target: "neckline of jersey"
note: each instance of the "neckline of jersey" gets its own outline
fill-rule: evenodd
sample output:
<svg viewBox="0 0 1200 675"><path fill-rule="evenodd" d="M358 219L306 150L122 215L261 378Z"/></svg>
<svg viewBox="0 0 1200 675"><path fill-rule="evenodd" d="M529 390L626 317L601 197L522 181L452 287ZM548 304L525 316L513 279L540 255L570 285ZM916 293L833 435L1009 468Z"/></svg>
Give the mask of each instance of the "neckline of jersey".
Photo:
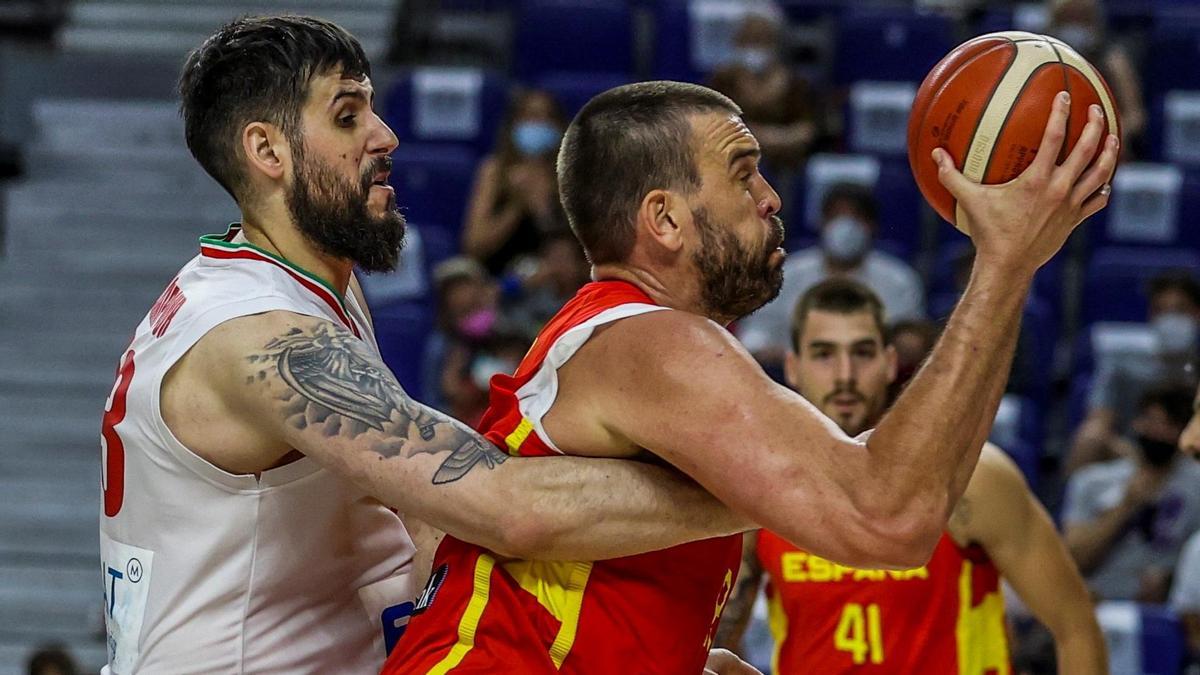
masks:
<svg viewBox="0 0 1200 675"><path fill-rule="evenodd" d="M296 279L328 304L344 325L357 337L361 338L361 334L347 308L342 294L337 292L330 284L316 275L284 258L269 252L249 242L235 242L231 241L242 229L239 223L231 223L225 233L204 235L199 238L202 255L207 255L205 247L248 254L265 262L273 263L293 275Z"/></svg>
<svg viewBox="0 0 1200 675"><path fill-rule="evenodd" d="M199 240L202 246L214 246L231 250L246 250L259 254L285 266L289 269L318 284L335 298L342 310L346 310L344 296L335 289L327 281L286 259L249 242L235 242L231 241L242 229L239 223L231 223L224 234L209 234L201 236Z"/></svg>

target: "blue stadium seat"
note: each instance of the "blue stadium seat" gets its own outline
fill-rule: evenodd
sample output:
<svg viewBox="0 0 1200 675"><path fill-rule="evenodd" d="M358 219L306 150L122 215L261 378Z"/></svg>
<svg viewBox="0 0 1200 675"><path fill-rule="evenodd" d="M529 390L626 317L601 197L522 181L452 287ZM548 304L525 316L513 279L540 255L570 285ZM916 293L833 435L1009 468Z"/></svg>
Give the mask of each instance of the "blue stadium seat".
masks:
<svg viewBox="0 0 1200 675"><path fill-rule="evenodd" d="M836 46L833 72L836 83L847 84L861 80L902 81L920 82L937 62L955 46L953 23L945 16L898 8L854 8L841 16L836 33Z"/></svg>
<svg viewBox="0 0 1200 675"><path fill-rule="evenodd" d="M1200 252L1177 248L1144 248L1112 247L1097 249L1088 264L1085 276L1082 303L1083 323L1088 324L1097 321L1145 321L1147 313L1146 286L1149 280L1162 272L1182 269L1200 277Z"/></svg>
<svg viewBox="0 0 1200 675"><path fill-rule="evenodd" d="M557 72L542 76L535 81L535 86L551 93L558 102L567 118L571 119L592 97L609 89L630 82L630 78L621 74L605 72L595 73L565 73Z"/></svg>
<svg viewBox="0 0 1200 675"><path fill-rule="evenodd" d="M1143 675L1176 675L1181 672L1185 650L1185 643L1182 623L1168 607L1154 605L1140 605L1142 630L1141 637L1142 669Z"/></svg>
<svg viewBox="0 0 1200 675"><path fill-rule="evenodd" d="M1149 39L1154 48L1147 50L1144 72L1144 94L1147 100L1153 102L1158 101L1170 90L1191 90L1200 89L1200 22L1161 20L1156 22Z"/></svg>
<svg viewBox="0 0 1200 675"><path fill-rule="evenodd" d="M456 233L460 231L475 172L477 159L475 153L460 146L448 145L426 145L411 144L399 146L393 154L394 164L389 182L395 188L397 203L410 220L449 230Z"/></svg>
<svg viewBox="0 0 1200 675"><path fill-rule="evenodd" d="M1166 164L1131 163L1121 167L1113 180L1113 194L1109 206L1091 219L1086 226L1089 243L1094 248L1114 246L1131 247L1181 247L1200 251L1200 228L1195 227L1189 215L1197 213L1200 208L1200 170L1185 171L1177 166Z"/></svg>
<svg viewBox="0 0 1200 675"><path fill-rule="evenodd" d="M653 74L655 78L699 82L704 81L709 73L702 72L694 66L692 58L692 42L691 19L688 0L660 0L654 10L655 31L654 36Z"/></svg>
<svg viewBox="0 0 1200 675"><path fill-rule="evenodd" d="M515 22L514 56L518 77L531 81L550 72L610 72L632 78L633 69L632 16L627 3L621 0L525 0L518 5Z"/></svg>
<svg viewBox="0 0 1200 675"><path fill-rule="evenodd" d="M844 0L782 0L778 2L790 22L803 23L808 23L839 15L852 5Z"/></svg>
<svg viewBox="0 0 1200 675"><path fill-rule="evenodd" d="M372 308L376 337L384 361L393 372L401 384L410 395L419 400L424 399L425 383L421 382L421 362L428 336L433 327L433 311L426 303L404 302Z"/></svg>
<svg viewBox="0 0 1200 675"><path fill-rule="evenodd" d="M655 78L699 82L704 82L731 54L732 40L743 18L752 8L742 0L656 0L653 11L655 24L653 65L652 70Z"/></svg>
<svg viewBox="0 0 1200 675"><path fill-rule="evenodd" d="M425 264L426 269L430 274L439 263L460 253L461 243L457 231L453 231L446 228L432 227L426 227L421 230Z"/></svg>
<svg viewBox="0 0 1200 675"><path fill-rule="evenodd" d="M479 153L487 152L494 143L496 133L508 101L508 83L505 77L476 68L454 68L427 67L408 70L397 77L388 88L383 108L384 119L397 135L402 145L409 143L461 144Z"/></svg>

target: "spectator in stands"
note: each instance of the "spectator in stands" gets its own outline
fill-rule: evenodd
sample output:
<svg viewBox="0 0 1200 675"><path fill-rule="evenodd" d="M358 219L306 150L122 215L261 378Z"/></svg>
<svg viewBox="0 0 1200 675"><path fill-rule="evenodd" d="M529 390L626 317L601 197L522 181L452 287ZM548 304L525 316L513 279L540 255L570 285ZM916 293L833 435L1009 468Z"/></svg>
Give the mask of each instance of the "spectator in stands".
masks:
<svg viewBox="0 0 1200 675"><path fill-rule="evenodd" d="M1046 32L1066 42L1099 69L1112 90L1121 117L1122 145L1123 155L1127 158L1136 153L1146 127L1147 118L1138 71L1127 48L1119 41L1106 34L1105 19L1101 0L1049 0L1049 23Z"/></svg>
<svg viewBox="0 0 1200 675"><path fill-rule="evenodd" d="M1184 626L1190 660L1194 668L1200 669L1200 531L1193 534L1184 547L1173 583L1170 599L1170 605L1180 618ZM1193 414L1180 439L1179 447L1184 453L1200 460L1200 389L1193 403ZM1188 671L1189 675L1196 671Z"/></svg>
<svg viewBox="0 0 1200 675"><path fill-rule="evenodd" d="M1171 573L1187 539L1200 528L1200 464L1178 450L1180 436L1192 413L1192 389L1168 386L1153 389L1141 397L1138 415L1132 424L1137 434L1137 455L1088 466L1069 479L1063 515L1065 541L1095 594L1105 599L1165 602Z"/></svg>
<svg viewBox="0 0 1200 675"><path fill-rule="evenodd" d="M566 122L558 104L548 92L530 89L515 96L500 131L497 145L493 153L483 159L478 169L467 211L463 234L463 252L482 263L492 275L500 277L516 258L537 252L542 237L549 232L567 229L559 203L555 167L556 156Z"/></svg>
<svg viewBox="0 0 1200 675"><path fill-rule="evenodd" d="M61 644L48 644L39 648L29 656L27 670L30 675L76 675L78 669L73 659Z"/></svg>
<svg viewBox="0 0 1200 675"><path fill-rule="evenodd" d="M544 239L538 255L517 264L516 269L505 278L502 285L504 314L516 329L526 334L532 339L546 322L589 280L590 268L577 239L568 231L552 233Z"/></svg>
<svg viewBox="0 0 1200 675"><path fill-rule="evenodd" d="M1068 474L1090 463L1128 455L1132 446L1121 437L1127 432L1137 399L1153 384L1174 383L1195 386L1198 337L1200 333L1200 282L1186 273L1168 273L1154 278L1149 285L1149 323L1159 339L1159 353L1150 359L1127 358L1102 360L1096 364L1096 371L1089 398L1089 412L1073 438L1066 465Z"/></svg>
<svg viewBox="0 0 1200 675"><path fill-rule="evenodd" d="M911 318L898 321L890 327L890 343L897 353L897 375L891 387L891 399L895 398L920 367L933 348L940 332L936 324L926 319Z"/></svg>
<svg viewBox="0 0 1200 675"><path fill-rule="evenodd" d="M790 68L784 57L782 35L785 26L783 14L773 3L756 3L746 16L734 39L734 49L731 61L713 74L710 86L730 97L743 109L743 118L761 144L764 163L769 169L784 170L798 168L819 136L821 115L818 93L801 77Z"/></svg>
<svg viewBox="0 0 1200 675"><path fill-rule="evenodd" d="M499 318L498 305L498 288L480 263L470 258L458 257L443 261L433 272L437 306L435 328L428 341L423 361L423 381L428 403L470 424L476 423L487 405L487 385L478 386L470 375L475 356L494 336Z"/></svg>
<svg viewBox="0 0 1200 675"><path fill-rule="evenodd" d="M1170 606L1180 618L1183 625L1190 660L1200 666L1200 531L1193 534L1184 547L1173 583L1170 598Z"/></svg>
<svg viewBox="0 0 1200 675"><path fill-rule="evenodd" d="M784 264L784 284L778 297L741 323L740 336L747 348L767 367L779 365L787 348L789 310L810 287L829 277L848 277L865 284L883 300L888 322L924 317L924 289L918 273L905 262L891 255L873 248L873 238L878 226L878 204L870 188L850 183L832 185L824 196L821 206L821 245L792 253Z"/></svg>

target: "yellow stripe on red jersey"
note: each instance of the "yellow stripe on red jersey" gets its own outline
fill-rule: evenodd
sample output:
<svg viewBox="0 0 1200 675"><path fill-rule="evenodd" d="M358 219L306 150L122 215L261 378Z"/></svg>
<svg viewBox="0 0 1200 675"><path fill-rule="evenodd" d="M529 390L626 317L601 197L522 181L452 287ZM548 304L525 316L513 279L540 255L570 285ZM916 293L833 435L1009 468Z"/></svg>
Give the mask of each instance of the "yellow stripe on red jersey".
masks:
<svg viewBox="0 0 1200 675"><path fill-rule="evenodd" d="M772 666L776 675L809 673L886 674L1007 675L1011 672L998 570L979 546L960 547L948 534L943 534L928 565L912 570L862 570L836 564L797 548L765 529L759 534L757 556L768 577L769 622L777 644Z"/></svg>
<svg viewBox="0 0 1200 675"><path fill-rule="evenodd" d="M483 548L446 536L436 555L433 569L448 568L436 588L427 589L426 607L414 617L384 668L384 674L435 673L590 674L628 672L651 674L700 673L740 562L741 536L701 541L641 555L602 561L557 562L505 560ZM550 409L557 386L555 371L583 344L597 324L660 309L642 291L625 282L606 281L587 284L544 328L513 376L497 375L492 381L488 408L478 428L490 441L515 456L551 456L560 454L540 427L540 416Z"/></svg>

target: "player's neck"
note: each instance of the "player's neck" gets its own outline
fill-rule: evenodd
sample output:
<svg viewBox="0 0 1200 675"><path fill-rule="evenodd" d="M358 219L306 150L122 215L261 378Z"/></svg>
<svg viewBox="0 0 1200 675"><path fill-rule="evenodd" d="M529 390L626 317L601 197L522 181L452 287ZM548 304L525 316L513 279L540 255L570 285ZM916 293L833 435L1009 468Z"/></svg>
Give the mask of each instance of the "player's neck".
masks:
<svg viewBox="0 0 1200 675"><path fill-rule="evenodd" d="M351 262L322 254L299 230L293 227L267 229L262 227L248 214L243 214L243 234L248 242L273 254L317 277L328 284L340 294L345 294L353 268Z"/></svg>
<svg viewBox="0 0 1200 675"><path fill-rule="evenodd" d="M592 278L597 281L612 280L621 280L636 286L656 304L663 307L680 310L707 317L723 325L732 322L735 318L712 316L706 312L701 302L698 285L692 280L685 278L677 278L669 271L664 272L629 263L609 263L593 266Z"/></svg>

